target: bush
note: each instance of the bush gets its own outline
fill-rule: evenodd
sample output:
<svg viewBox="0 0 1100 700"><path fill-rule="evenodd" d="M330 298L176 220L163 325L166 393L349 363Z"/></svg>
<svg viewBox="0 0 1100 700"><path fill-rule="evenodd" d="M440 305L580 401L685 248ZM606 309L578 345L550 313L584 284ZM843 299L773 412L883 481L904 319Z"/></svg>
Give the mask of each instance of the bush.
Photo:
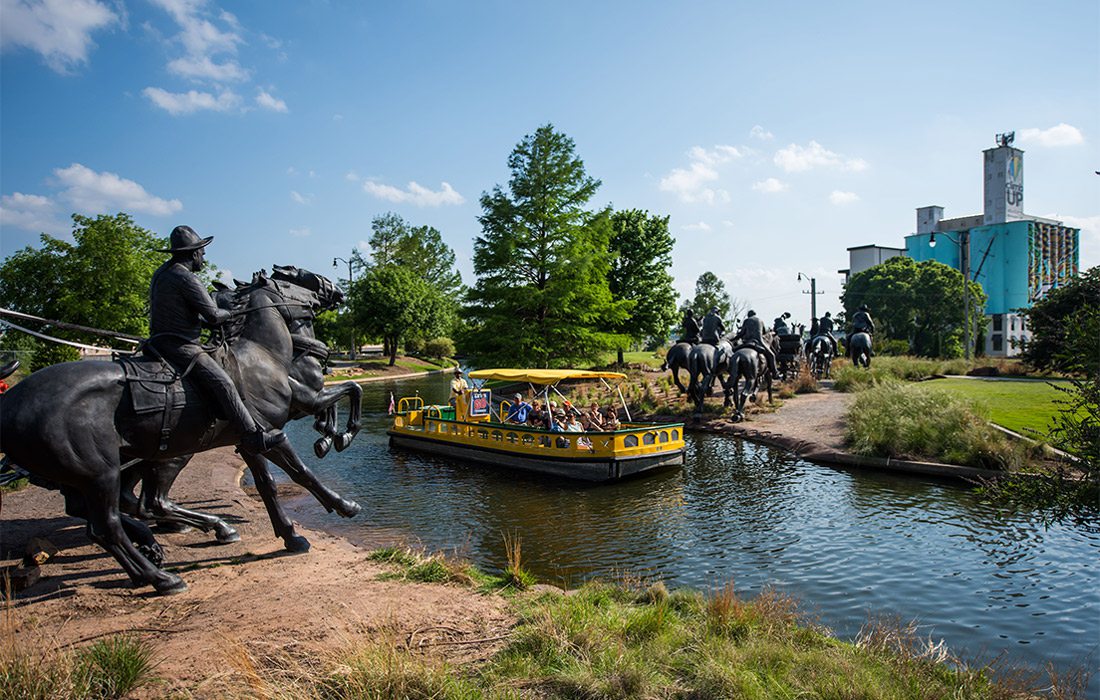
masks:
<svg viewBox="0 0 1100 700"><path fill-rule="evenodd" d="M979 407L971 401L937 392L918 386L906 386L891 380L861 393L854 401L847 416L848 430L847 438L855 453L870 456L931 460L946 463L992 469L1006 469L1022 466L1028 459L1026 448L1009 442L1008 438L991 426Z"/></svg>
<svg viewBox="0 0 1100 700"><path fill-rule="evenodd" d="M425 343L424 339L416 337L417 338L407 338L404 345L406 354L411 355L416 355L420 354L424 351Z"/></svg>
<svg viewBox="0 0 1100 700"><path fill-rule="evenodd" d="M423 352L427 357L442 358L453 357L455 354L455 347L454 343L450 338L444 337L440 337L429 340L423 344Z"/></svg>
<svg viewBox="0 0 1100 700"><path fill-rule="evenodd" d="M908 341L895 339L885 339L880 341L875 340L873 351L878 356L901 356L908 355L910 350Z"/></svg>
<svg viewBox="0 0 1100 700"><path fill-rule="evenodd" d="M74 347L43 341L39 341L31 359L30 368L32 372L54 364L80 360L79 351Z"/></svg>

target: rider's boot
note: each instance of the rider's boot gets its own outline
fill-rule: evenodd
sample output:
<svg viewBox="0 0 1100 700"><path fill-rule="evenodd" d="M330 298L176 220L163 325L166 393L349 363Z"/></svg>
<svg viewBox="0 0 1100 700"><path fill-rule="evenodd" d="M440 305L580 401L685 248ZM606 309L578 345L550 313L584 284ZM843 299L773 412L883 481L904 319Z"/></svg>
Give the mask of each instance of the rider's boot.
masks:
<svg viewBox="0 0 1100 700"><path fill-rule="evenodd" d="M241 449L252 454L262 454L282 443L288 438L282 430L275 429L266 431L257 426L254 430L243 434L240 445Z"/></svg>

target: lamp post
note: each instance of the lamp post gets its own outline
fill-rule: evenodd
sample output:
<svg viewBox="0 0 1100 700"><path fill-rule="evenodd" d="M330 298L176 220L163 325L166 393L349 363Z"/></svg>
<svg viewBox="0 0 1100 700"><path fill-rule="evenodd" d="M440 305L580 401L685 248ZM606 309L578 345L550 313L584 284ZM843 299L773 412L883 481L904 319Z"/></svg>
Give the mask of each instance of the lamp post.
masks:
<svg viewBox="0 0 1100 700"><path fill-rule="evenodd" d="M349 359L353 361L356 359L355 344L355 332L354 325L349 306L350 345L349 346ZM350 299L351 286L353 279L352 260L339 257L334 257L333 262L333 268L337 267L338 262L343 262L347 264L348 268L348 291Z"/></svg>
<svg viewBox="0 0 1100 700"><path fill-rule="evenodd" d="M958 239L946 233L940 233L959 247L960 264L963 280L964 326L964 353L967 360L971 359L971 328L969 302L970 260L970 229L960 230ZM934 248L936 243L934 230L930 235L929 242L929 247Z"/></svg>

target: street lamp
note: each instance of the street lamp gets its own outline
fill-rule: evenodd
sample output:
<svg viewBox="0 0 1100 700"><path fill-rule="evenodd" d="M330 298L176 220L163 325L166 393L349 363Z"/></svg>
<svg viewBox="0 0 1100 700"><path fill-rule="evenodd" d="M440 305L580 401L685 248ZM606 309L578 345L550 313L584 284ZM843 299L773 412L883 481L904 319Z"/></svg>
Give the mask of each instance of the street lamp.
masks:
<svg viewBox="0 0 1100 700"><path fill-rule="evenodd" d="M964 350L966 359L971 360L971 328L969 302L970 260L970 229L958 231L959 239L954 237L947 233L940 233L959 247L960 265L963 278L964 329ZM936 248L936 231L930 234L929 243L929 248Z"/></svg>
<svg viewBox="0 0 1100 700"><path fill-rule="evenodd" d="M349 305L348 311L349 315L350 338L349 353L349 359L353 361L356 359L355 346L356 345L354 323ZM333 262L333 268L337 267L338 262L343 262L347 264L348 268L348 291L350 300L352 280L352 260L339 257L334 257Z"/></svg>

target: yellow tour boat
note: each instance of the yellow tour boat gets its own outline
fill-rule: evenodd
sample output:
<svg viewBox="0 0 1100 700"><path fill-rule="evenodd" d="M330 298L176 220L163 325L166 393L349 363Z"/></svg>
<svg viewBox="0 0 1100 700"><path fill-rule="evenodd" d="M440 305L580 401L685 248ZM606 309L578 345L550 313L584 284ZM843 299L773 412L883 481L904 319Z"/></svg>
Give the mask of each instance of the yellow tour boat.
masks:
<svg viewBox="0 0 1100 700"><path fill-rule="evenodd" d="M565 369L526 370L518 369L486 369L469 372L469 378L482 383L457 397L453 405L426 405L419 396L401 398L397 404L392 427L388 431L391 446L470 461L595 482L607 482L662 468L682 465L684 449L683 423L652 424L632 421L621 392L616 389L626 419L616 430L596 432L569 432L556 429L538 428L506 421L513 404L506 400L494 402L490 389L484 388L484 382L491 380L529 384L531 393L539 393L549 407L552 393L565 399L556 388L560 382L598 380L611 390L607 380L624 380L627 376L622 373Z"/></svg>

